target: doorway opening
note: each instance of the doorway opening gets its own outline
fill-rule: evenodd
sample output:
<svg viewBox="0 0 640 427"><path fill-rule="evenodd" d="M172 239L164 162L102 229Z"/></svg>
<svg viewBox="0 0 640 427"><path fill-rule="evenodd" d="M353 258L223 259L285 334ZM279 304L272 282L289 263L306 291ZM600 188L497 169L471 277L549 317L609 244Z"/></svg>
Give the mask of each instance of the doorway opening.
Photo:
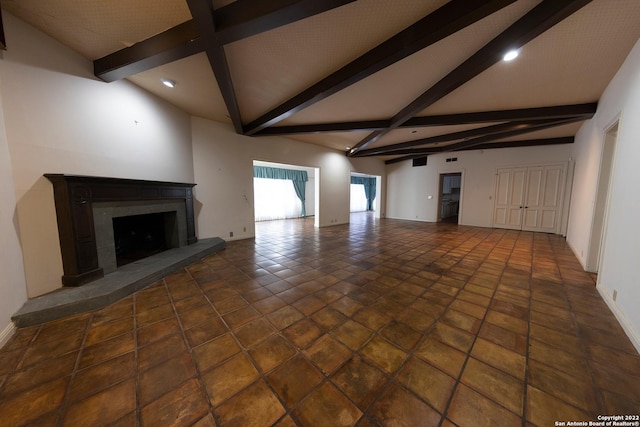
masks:
<svg viewBox="0 0 640 427"><path fill-rule="evenodd" d="M381 190L380 185L380 176L367 175L358 173L352 173L350 184L350 213L368 213L376 218L380 218L380 199L379 195Z"/></svg>
<svg viewBox="0 0 640 427"><path fill-rule="evenodd" d="M258 161L254 161L253 193L254 197L254 216L255 224L277 220L310 222L317 227L319 223L319 169L305 166Z"/></svg>
<svg viewBox="0 0 640 427"><path fill-rule="evenodd" d="M597 188L594 213L591 230L591 235L586 266L587 271L593 273L598 272L601 255L603 251L604 236L606 232L605 226L609 200L610 186L619 122L617 122L606 131L604 138L600 166Z"/></svg>
<svg viewBox="0 0 640 427"><path fill-rule="evenodd" d="M439 185L439 204L438 221L448 223L459 224L460 208L460 200L462 177L462 173L446 173L440 174Z"/></svg>

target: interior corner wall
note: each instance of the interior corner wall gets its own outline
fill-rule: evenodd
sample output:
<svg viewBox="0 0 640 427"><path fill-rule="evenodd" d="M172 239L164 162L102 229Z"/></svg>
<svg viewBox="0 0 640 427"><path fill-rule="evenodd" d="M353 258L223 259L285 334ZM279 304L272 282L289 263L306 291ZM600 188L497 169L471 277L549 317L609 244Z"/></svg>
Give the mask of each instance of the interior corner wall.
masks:
<svg viewBox="0 0 640 427"><path fill-rule="evenodd" d="M637 216L640 211L640 192L638 188L640 181L640 121L636 118L640 117L640 41L638 41L600 99L595 116L583 125L577 135L574 149L575 171L567 240L579 259L585 265L591 234L602 149L606 132L619 118L619 124L608 196L609 200L604 227L604 239L601 244L601 255L598 274L598 289L622 325L636 347L640 352L640 311L637 307L640 302L640 270L637 265L640 258L640 223ZM617 294L617 300L613 300L614 290Z"/></svg>
<svg viewBox="0 0 640 427"><path fill-rule="evenodd" d="M27 299L22 253L18 236L18 227L16 215L16 200L14 188L11 163L6 136L3 107L2 86L0 82L0 240L2 244L2 255L0 261L0 348L12 334L15 329L11 321L11 317Z"/></svg>
<svg viewBox="0 0 640 427"><path fill-rule="evenodd" d="M349 206L350 177L352 171L374 175L385 175L384 163L377 159L347 158L344 153L317 145L304 143L280 137L249 137L236 134L230 125L192 117L192 127L195 181L195 205L198 237L219 237L228 240L254 237L253 160L318 168L320 173L314 178L319 181L319 223L320 227L349 223ZM384 201L384 190L380 198Z"/></svg>
<svg viewBox="0 0 640 427"><path fill-rule="evenodd" d="M5 117L7 139L11 162L28 296L33 297L61 288L62 265L52 186L43 173L57 173L180 182L194 182L190 116L184 112L126 81L104 83L93 76L93 63L3 10L4 29L8 48L0 62L1 88Z"/></svg>
<svg viewBox="0 0 640 427"><path fill-rule="evenodd" d="M439 205L439 174L462 172L462 181L459 223L463 225L491 227L493 222L493 214L496 170L503 167L526 166L568 162L571 154L571 144L553 145L555 146L535 147L507 148L487 150L476 150L430 155L426 166L413 167L411 160L387 165L387 216L391 218L432 222L437 221ZM446 158L457 157L456 162L446 162Z"/></svg>

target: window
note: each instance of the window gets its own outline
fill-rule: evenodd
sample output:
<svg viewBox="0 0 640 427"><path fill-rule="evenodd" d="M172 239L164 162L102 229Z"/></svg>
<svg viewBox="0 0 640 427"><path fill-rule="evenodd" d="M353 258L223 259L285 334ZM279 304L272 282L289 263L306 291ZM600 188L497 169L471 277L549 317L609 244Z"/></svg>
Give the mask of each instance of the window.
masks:
<svg viewBox="0 0 640 427"><path fill-rule="evenodd" d="M301 217L301 203L296 193L291 180L262 178L254 178L255 218L256 221L263 221L280 219L297 218Z"/></svg>
<svg viewBox="0 0 640 427"><path fill-rule="evenodd" d="M362 184L351 184L350 198L350 212L360 212L367 211L367 200L365 190L365 186Z"/></svg>

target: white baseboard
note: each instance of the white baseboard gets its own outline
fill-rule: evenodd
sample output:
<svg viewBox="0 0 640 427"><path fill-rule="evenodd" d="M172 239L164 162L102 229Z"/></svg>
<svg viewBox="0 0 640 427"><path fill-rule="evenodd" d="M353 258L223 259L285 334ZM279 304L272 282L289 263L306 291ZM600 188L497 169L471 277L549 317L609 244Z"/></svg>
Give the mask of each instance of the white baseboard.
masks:
<svg viewBox="0 0 640 427"><path fill-rule="evenodd" d="M631 322L626 317L612 297L603 286L598 285L596 289L597 289L599 293L614 315L638 352L640 353L640 335Z"/></svg>
<svg viewBox="0 0 640 427"><path fill-rule="evenodd" d="M13 322L11 322L1 331L0 332L0 348L2 348L7 341L11 338L17 329Z"/></svg>

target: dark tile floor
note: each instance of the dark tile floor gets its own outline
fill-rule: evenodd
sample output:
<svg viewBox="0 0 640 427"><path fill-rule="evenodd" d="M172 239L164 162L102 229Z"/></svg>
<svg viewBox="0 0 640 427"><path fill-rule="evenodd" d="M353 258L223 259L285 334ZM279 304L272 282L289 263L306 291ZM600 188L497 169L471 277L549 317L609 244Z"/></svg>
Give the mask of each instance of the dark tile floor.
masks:
<svg viewBox="0 0 640 427"><path fill-rule="evenodd" d="M105 309L19 330L0 351L0 426L166 426L170 425L225 426L534 426L553 426L555 421L594 421L599 414L633 414L640 409L640 357L594 288L594 278L583 271L561 236L438 224L373 219L368 215L353 215L351 225L314 229L311 222L300 220L259 224L256 240L229 242L228 247Z"/></svg>

